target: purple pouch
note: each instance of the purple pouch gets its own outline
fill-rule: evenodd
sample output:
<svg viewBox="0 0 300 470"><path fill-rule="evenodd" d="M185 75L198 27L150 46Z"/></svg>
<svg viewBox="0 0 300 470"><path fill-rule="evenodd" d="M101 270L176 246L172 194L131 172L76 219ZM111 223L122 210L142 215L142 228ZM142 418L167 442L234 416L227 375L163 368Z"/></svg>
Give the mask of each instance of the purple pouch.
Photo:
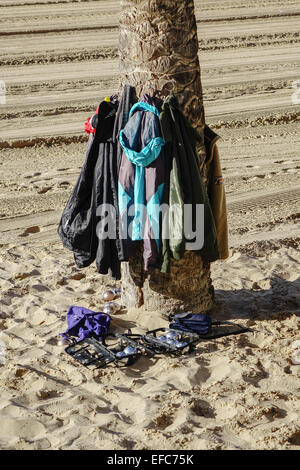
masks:
<svg viewBox="0 0 300 470"><path fill-rule="evenodd" d="M81 340L87 337L91 336L101 341L107 336L109 330L110 320L110 316L100 312L94 312L86 308L82 307L75 306L71 306L67 313L67 323L68 327L66 331L63 333L61 335L67 338L70 336L76 336Z"/></svg>

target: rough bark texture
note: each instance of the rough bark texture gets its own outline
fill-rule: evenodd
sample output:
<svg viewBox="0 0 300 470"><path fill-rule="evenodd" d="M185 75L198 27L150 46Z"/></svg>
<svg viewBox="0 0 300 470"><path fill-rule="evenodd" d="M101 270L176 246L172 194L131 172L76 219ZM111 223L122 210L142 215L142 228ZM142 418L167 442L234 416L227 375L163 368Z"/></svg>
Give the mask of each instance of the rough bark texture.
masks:
<svg viewBox="0 0 300 470"><path fill-rule="evenodd" d="M120 53L120 66L121 86L129 84L134 86L138 97L145 93L163 100L172 91L177 97L184 113L195 128L202 133L205 123L199 62L198 57L198 40L193 0L122 0L121 5L119 49ZM213 290L210 274L210 266L202 263L201 259L192 252L186 252L184 258L178 261L172 260L170 274L163 274L157 270L148 275L143 270L140 255L122 264L122 303L128 307L139 307L143 305L146 310L159 310L167 314L183 309L198 311L208 311L213 305ZM204 142L197 149L200 163L204 161L205 153ZM203 176L206 180L205 166L202 166Z"/></svg>

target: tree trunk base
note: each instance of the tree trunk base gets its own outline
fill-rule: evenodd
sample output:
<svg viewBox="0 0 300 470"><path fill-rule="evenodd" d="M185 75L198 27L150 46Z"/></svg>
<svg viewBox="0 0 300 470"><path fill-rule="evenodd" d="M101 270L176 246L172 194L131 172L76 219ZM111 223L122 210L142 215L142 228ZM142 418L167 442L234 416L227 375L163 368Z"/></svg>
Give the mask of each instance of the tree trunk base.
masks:
<svg viewBox="0 0 300 470"><path fill-rule="evenodd" d="M182 311L191 311L197 313L208 311L214 306L214 290L210 276L210 268L209 264L203 264L202 259L193 252L186 252L183 258L179 260L172 260L170 273L166 274L156 270L147 273L142 270L139 258L122 263L121 273L122 275L122 289L121 300L122 304L128 308L138 308L142 306L147 311L152 311L157 310L165 316Z"/></svg>

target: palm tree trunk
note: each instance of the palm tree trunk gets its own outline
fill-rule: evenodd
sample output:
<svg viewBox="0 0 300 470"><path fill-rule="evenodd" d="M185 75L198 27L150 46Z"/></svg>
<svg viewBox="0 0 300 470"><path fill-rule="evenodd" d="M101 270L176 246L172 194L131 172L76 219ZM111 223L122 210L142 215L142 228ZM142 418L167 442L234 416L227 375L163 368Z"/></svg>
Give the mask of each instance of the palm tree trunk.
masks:
<svg viewBox="0 0 300 470"><path fill-rule="evenodd" d="M193 0L121 0L119 48L120 56L120 85L130 84L135 87L138 98L144 93L163 99L172 92L176 95L183 111L193 125L202 135L205 123L200 72L197 31ZM164 274L157 270L148 274L143 271L141 256L122 264L122 303L128 307L143 307L147 310L159 310L166 314L183 309L198 311L208 311L213 305L213 288L210 276L210 264L205 265L197 255L190 251L185 253L184 258L178 261L172 260L170 274ZM197 147L199 162L204 162L205 149L204 142ZM203 176L205 181L205 166L203 165Z"/></svg>

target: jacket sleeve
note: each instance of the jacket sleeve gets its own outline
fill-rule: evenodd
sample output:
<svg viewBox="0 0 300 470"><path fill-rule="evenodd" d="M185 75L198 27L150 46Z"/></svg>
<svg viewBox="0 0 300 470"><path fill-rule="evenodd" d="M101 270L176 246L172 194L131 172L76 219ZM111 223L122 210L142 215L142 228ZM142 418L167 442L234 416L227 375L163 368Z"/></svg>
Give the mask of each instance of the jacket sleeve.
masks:
<svg viewBox="0 0 300 470"><path fill-rule="evenodd" d="M225 259L229 257L228 236L227 212L225 191L218 148L216 143L214 143L211 149L211 153L208 165L208 194L215 222L217 235L219 254L219 259Z"/></svg>

